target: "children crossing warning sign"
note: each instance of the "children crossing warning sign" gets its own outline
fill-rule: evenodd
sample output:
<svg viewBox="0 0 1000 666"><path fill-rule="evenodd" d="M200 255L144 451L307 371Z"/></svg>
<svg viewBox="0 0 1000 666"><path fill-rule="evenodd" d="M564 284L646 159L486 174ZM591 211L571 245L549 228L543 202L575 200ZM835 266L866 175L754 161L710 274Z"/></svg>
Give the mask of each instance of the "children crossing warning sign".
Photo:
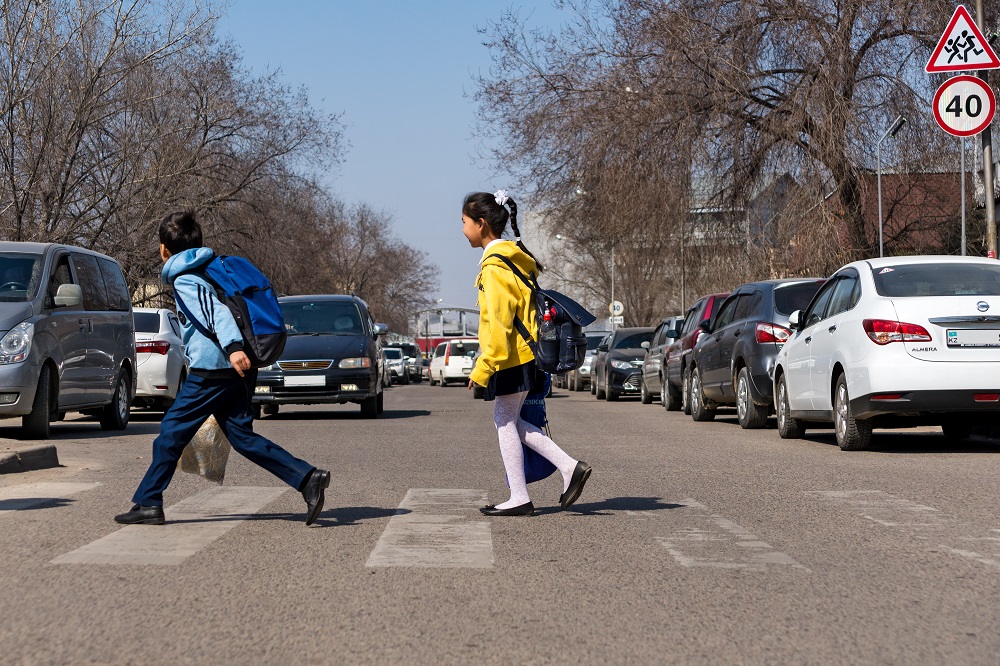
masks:
<svg viewBox="0 0 1000 666"><path fill-rule="evenodd" d="M1000 68L1000 60L990 46L968 11L963 5L959 5L955 11L925 68L928 73L949 72Z"/></svg>

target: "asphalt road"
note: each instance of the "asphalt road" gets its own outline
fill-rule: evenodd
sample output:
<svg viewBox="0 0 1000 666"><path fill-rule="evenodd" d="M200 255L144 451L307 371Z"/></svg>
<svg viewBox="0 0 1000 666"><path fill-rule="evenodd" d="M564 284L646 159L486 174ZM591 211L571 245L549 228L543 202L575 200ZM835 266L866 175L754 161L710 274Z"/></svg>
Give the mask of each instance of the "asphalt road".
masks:
<svg viewBox="0 0 1000 666"><path fill-rule="evenodd" d="M232 458L223 488L179 472L166 496L168 525L120 528L111 516L125 510L148 461L159 418L138 413L124 435L110 437L82 417L53 426L63 468L0 476L0 664L587 663L996 664L1000 647L1000 523L997 519L1000 446L981 441L949 448L935 432L878 433L869 452L841 452L828 430L799 441L782 441L773 430L741 431L732 414L704 424L636 401L598 402L588 394L560 391L547 403L554 437L569 453L590 463L595 471L580 501L568 512L557 509L562 485L555 477L529 486L538 512L532 518L485 518L474 508L508 498L489 404L473 401L465 387L431 387L427 383L391 388L379 420L361 420L356 406L288 408L257 423L258 430L312 463L334 471L326 508L315 528L303 526L304 504L298 494L240 457ZM172 563L149 563L170 549ZM0 421L0 438L16 434Z"/></svg>

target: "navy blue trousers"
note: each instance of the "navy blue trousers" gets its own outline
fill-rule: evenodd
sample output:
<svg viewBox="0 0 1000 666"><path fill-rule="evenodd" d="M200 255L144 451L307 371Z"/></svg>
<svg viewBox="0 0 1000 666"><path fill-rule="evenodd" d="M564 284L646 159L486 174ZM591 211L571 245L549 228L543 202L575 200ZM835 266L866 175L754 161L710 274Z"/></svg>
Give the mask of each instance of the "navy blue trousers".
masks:
<svg viewBox="0 0 1000 666"><path fill-rule="evenodd" d="M173 404L162 419L160 433L153 443L152 461L133 498L134 503L144 506L162 506L164 492L171 480L182 452L208 417L213 414L233 449L251 461L269 471L291 487L298 489L313 466L293 456L278 445L253 431L251 399L256 380L256 371L251 371L243 378L210 379L194 375L187 377Z"/></svg>

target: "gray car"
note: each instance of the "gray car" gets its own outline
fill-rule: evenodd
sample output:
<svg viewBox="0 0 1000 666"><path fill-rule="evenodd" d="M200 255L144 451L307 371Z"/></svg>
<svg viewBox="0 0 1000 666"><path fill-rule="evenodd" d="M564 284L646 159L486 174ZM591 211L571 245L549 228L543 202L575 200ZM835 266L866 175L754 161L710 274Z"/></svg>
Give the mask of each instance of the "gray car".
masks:
<svg viewBox="0 0 1000 666"><path fill-rule="evenodd" d="M136 381L133 315L129 291L119 264L110 257L86 249L56 244L0 242L0 418L21 416L23 437L41 440L49 436L51 421L58 420L68 411L79 411L98 416L103 429L120 430L127 426Z"/></svg>

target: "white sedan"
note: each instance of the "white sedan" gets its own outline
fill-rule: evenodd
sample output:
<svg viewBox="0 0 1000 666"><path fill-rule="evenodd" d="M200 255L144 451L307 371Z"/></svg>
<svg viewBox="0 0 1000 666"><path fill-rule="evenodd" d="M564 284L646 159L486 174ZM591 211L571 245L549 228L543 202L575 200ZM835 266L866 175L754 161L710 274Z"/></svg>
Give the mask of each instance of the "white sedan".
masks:
<svg viewBox="0 0 1000 666"><path fill-rule="evenodd" d="M814 298L806 310L791 314L792 334L779 353L774 372L774 389L779 433L782 438L800 438L807 427L834 426L838 445L847 451L867 448L873 428L915 425L940 425L949 440L967 437L975 425L996 423L1000 415L1000 262L991 259L945 256L913 256L872 259L847 264L832 276Z"/></svg>
<svg viewBox="0 0 1000 666"><path fill-rule="evenodd" d="M187 374L186 363L181 336L181 328L176 315L168 309L134 308L136 360L137 366L137 388L133 405L167 410L172 403Z"/></svg>

